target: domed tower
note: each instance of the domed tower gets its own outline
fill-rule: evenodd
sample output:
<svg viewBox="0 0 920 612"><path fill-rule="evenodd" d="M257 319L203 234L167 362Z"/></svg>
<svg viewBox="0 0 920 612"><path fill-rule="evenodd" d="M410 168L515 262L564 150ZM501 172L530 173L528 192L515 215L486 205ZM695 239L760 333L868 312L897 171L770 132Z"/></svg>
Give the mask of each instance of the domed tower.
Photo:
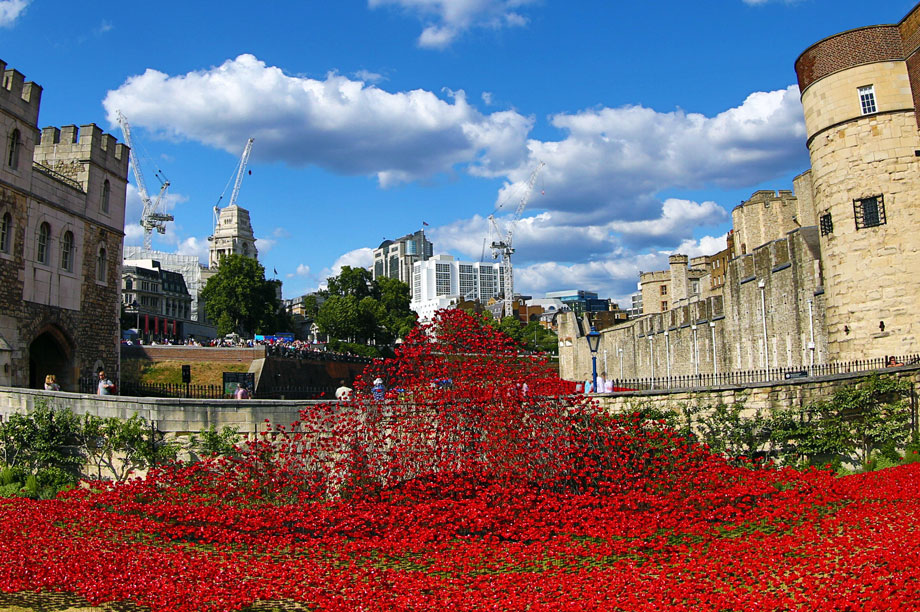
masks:
<svg viewBox="0 0 920 612"><path fill-rule="evenodd" d="M795 63L804 110L813 181L813 200L819 229L823 266L829 357L834 360L844 361L917 351L920 328L920 134L917 109L920 90L920 55L916 54L920 36L920 4L899 24L859 28L826 38L807 49Z"/></svg>

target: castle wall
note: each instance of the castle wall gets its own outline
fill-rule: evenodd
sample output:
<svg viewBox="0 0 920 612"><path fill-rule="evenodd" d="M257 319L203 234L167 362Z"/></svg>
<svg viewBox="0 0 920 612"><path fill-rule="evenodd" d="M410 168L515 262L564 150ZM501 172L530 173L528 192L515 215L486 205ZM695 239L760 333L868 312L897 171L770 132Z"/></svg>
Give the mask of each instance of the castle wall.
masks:
<svg viewBox="0 0 920 612"><path fill-rule="evenodd" d="M604 351L607 351L607 374L613 378L643 378L718 373L734 370L805 366L826 361L828 356L827 341L821 321L825 313L817 227L795 229L782 239L773 241L729 262L723 296L715 296L660 313L650 314L602 331L598 354L598 373L602 372ZM567 380L584 380L591 376L591 355L584 337L587 326L578 327L573 313L561 313L559 317L560 375ZM763 285L763 303L766 307L766 356L764 350L764 325L760 281Z"/></svg>

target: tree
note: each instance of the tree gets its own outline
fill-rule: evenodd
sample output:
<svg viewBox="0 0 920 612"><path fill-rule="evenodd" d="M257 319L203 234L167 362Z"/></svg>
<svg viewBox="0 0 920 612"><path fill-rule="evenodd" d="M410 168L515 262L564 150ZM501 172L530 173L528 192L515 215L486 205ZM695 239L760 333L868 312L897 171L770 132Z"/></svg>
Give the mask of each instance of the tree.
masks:
<svg viewBox="0 0 920 612"><path fill-rule="evenodd" d="M201 295L206 304L206 311L209 318L217 323L218 333L222 335L234 332L246 335L262 332L273 332L279 306L274 283L265 279L264 269L255 259L234 254L221 259L217 273L209 279Z"/></svg>
<svg viewBox="0 0 920 612"><path fill-rule="evenodd" d="M327 282L328 292L330 296L353 296L359 299L367 297L379 298L379 290L369 271L362 268L353 268L349 266L343 266L339 275L334 277L327 278Z"/></svg>
<svg viewBox="0 0 920 612"><path fill-rule="evenodd" d="M405 336L415 324L416 314L409 309L410 297L408 285L396 279L385 277L373 280L367 270L345 266L339 276L327 278L327 297L324 303L316 309L314 320L322 332L333 339L364 345L372 342L378 346L391 344L396 338ZM311 306L315 307L315 298Z"/></svg>

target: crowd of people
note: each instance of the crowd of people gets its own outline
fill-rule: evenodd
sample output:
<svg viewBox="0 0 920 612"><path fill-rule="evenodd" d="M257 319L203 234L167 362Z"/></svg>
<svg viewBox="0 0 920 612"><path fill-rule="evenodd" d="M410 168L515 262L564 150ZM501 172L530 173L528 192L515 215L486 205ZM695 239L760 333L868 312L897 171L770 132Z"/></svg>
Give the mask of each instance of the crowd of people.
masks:
<svg viewBox="0 0 920 612"><path fill-rule="evenodd" d="M267 342L258 342L266 347L266 355L287 358L322 360L332 361L345 360L353 362L365 361L369 363L373 359L348 352L343 353L327 350L325 345L312 344L308 342L299 340L287 341L276 340Z"/></svg>

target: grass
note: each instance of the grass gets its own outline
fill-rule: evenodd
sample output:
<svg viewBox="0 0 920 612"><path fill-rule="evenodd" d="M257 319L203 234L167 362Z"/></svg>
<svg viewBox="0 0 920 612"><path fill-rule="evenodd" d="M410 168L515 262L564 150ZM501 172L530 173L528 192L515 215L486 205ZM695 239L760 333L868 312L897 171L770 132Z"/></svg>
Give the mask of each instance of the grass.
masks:
<svg viewBox="0 0 920 612"><path fill-rule="evenodd" d="M160 361L156 362L140 359L124 359L122 363L122 380L126 382L139 383L168 384L182 384L181 366L186 364L179 361ZM191 365L191 382L195 385L222 385L222 372L249 372L249 363L203 362L194 362L186 365Z"/></svg>

